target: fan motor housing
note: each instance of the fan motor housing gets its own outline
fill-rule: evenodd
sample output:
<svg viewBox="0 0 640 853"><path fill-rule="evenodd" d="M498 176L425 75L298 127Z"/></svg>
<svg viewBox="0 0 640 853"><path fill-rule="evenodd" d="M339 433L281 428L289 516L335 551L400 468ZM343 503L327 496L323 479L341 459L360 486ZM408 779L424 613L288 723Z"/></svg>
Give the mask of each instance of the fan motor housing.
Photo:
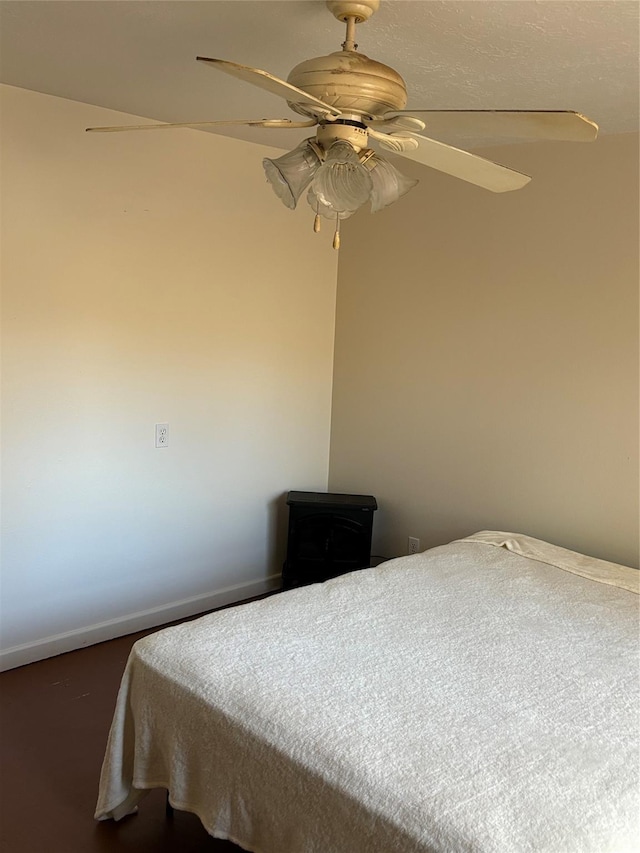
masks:
<svg viewBox="0 0 640 853"><path fill-rule="evenodd" d="M395 70L358 52L342 50L328 55L307 60L297 65L288 76L288 82L345 113L355 113L370 118L382 117L386 112L402 110L407 103L407 92L405 82ZM291 109L304 115L315 115L313 108L289 102Z"/></svg>

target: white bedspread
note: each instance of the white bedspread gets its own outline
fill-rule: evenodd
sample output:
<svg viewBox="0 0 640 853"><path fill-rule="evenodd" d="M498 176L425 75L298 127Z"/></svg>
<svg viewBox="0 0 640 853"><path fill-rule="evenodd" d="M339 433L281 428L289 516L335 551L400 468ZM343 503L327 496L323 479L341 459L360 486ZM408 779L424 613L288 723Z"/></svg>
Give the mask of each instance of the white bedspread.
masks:
<svg viewBox="0 0 640 853"><path fill-rule="evenodd" d="M572 551L534 551L543 544L510 534L481 534L427 552L218 613L158 633L135 643L125 672L103 766L96 818L121 817L132 809L150 787L167 787L173 806L197 813L209 833L261 853L612 853L639 851L639 706L638 597L611 579L611 564L591 561L586 577L569 567ZM633 586L639 572L615 566L613 572ZM529 548L539 559L522 556Z"/></svg>

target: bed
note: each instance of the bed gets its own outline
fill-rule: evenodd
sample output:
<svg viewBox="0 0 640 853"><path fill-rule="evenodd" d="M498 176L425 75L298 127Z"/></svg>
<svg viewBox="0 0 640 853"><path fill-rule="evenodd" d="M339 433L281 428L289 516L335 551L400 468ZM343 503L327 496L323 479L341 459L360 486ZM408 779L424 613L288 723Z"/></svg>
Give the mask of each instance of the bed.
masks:
<svg viewBox="0 0 640 853"><path fill-rule="evenodd" d="M638 570L586 557L524 535L485 531L445 546L216 613L150 635L134 644L122 681L102 769L96 818L120 818L134 810L150 788L166 788L173 807L196 813L211 836L228 839L255 853L601 853L639 851L639 725Z"/></svg>

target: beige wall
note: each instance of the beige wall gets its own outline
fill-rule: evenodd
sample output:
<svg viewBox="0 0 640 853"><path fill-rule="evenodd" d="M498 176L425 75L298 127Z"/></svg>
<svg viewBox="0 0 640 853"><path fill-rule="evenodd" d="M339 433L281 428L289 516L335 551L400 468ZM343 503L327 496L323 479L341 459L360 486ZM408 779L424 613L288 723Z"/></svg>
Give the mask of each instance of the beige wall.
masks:
<svg viewBox="0 0 640 853"><path fill-rule="evenodd" d="M260 588L281 567L282 541L277 539L277 502L289 488L327 489L336 273L336 258L329 241L313 235L310 216L285 210L262 178L261 160L272 149L187 130L149 134L87 135L86 125L127 123L132 117L11 87L2 87L3 475L2 647L37 644L43 654L52 635L80 632L69 644L84 642L84 628L159 608L147 620L156 625L168 616L163 609L187 599L180 612L204 610L222 589L235 599ZM170 422L170 447L154 449L154 423ZM106 632L123 633L116 624Z"/></svg>
<svg viewBox="0 0 640 853"><path fill-rule="evenodd" d="M548 144L513 146L488 151L486 156L533 175L532 184L517 193L494 195L410 164L405 171L421 178L420 185L396 205L373 216L360 214L345 225L339 268L330 476L330 489L371 493L379 499L376 552L388 555L405 553L408 535L420 537L424 548L485 528L518 531L603 558L638 566L638 136L601 137L594 145Z"/></svg>

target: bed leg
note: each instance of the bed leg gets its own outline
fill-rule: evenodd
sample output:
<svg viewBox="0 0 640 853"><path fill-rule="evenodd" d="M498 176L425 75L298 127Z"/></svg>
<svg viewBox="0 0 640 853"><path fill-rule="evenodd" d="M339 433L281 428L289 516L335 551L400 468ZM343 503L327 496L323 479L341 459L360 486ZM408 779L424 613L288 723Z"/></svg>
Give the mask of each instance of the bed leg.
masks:
<svg viewBox="0 0 640 853"><path fill-rule="evenodd" d="M165 810L165 814L166 818L173 818L174 814L174 809L170 803L169 798L169 792L168 790L166 795Z"/></svg>

